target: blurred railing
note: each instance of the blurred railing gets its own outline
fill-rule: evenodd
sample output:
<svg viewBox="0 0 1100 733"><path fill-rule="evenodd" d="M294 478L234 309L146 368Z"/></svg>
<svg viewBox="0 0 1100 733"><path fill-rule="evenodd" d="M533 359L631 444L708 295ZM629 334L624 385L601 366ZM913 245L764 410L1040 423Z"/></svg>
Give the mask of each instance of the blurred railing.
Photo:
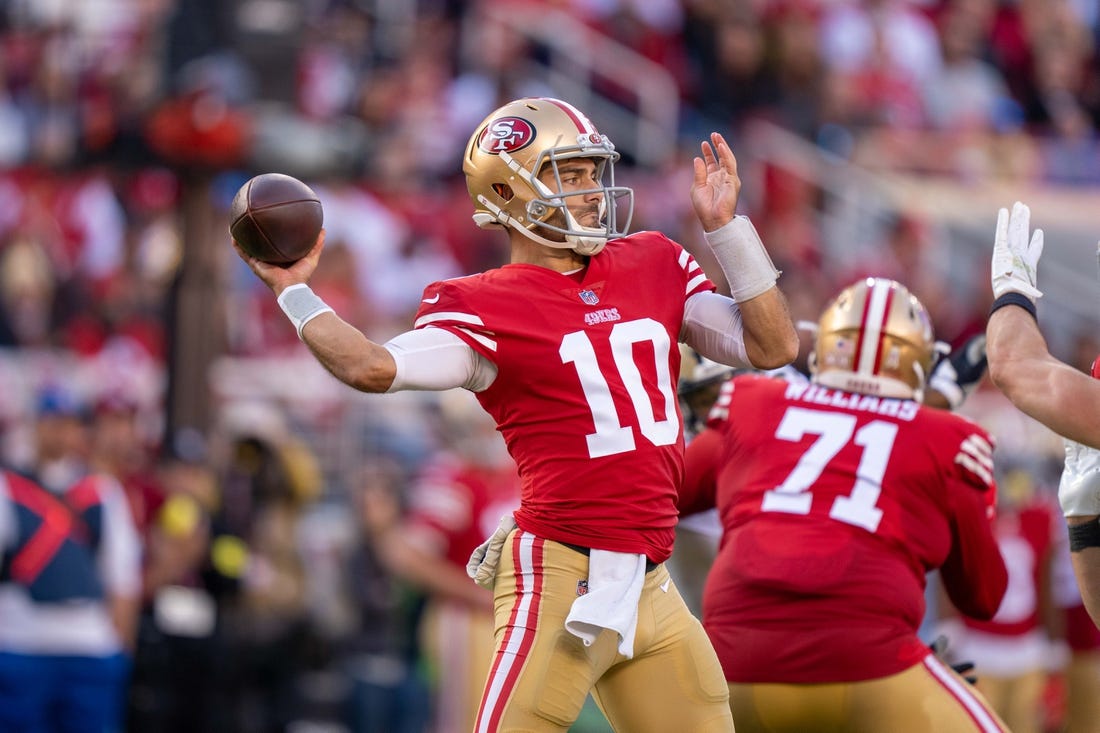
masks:
<svg viewBox="0 0 1100 733"><path fill-rule="evenodd" d="M1044 292L1040 316L1052 348L1056 351L1070 349L1070 341L1082 328L1100 337L1100 273L1097 262L1097 241L1100 236L1100 186L1055 184L1033 179L1020 181L994 177L974 182L956 176L868 169L853 164L771 123L752 124L737 151L741 159L775 165L826 192L820 220L826 262L837 269L852 269L874 257L873 247L882 240L875 233L896 214L910 214L931 225L940 240L936 256L926 264L936 269L935 275L978 304L987 298L988 267L998 209L1019 200L1030 205L1033 226L1045 230L1045 248L1039 271L1039 286Z"/></svg>
<svg viewBox="0 0 1100 733"><path fill-rule="evenodd" d="M469 53L477 53L473 24L487 22L497 23L546 51L515 60L524 65L524 73L548 86L557 95L572 102L599 123L600 130L614 141L618 149L641 165L653 165L665 159L675 149L680 110L680 93L675 78L663 67L615 40L597 32L570 14L538 4L508 3L486 5L481 12L466 14L462 43ZM597 91L610 85L615 88L617 100Z"/></svg>

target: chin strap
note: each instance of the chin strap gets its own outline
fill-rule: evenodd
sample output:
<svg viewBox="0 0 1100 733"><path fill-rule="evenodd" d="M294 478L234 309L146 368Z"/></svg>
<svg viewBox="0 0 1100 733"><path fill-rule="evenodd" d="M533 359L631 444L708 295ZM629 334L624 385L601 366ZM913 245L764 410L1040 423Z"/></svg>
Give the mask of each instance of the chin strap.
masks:
<svg viewBox="0 0 1100 733"><path fill-rule="evenodd" d="M597 254L606 245L607 237L597 236L566 235L565 241L556 241L545 238L524 226L517 220L502 209L486 199L483 195L478 195L478 202L493 214L475 213L473 217L474 222L481 228L496 226L510 227L536 243L559 249L569 249L586 256ZM596 233L603 231L580 226L566 209L567 220L571 228Z"/></svg>

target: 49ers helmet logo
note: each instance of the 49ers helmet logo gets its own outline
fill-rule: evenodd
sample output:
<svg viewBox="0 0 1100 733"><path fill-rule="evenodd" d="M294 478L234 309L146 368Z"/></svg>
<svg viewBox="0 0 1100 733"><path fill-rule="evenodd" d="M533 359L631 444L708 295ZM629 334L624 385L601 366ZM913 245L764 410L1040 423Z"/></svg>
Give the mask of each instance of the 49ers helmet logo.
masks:
<svg viewBox="0 0 1100 733"><path fill-rule="evenodd" d="M536 132L534 126L528 121L518 117L503 117L492 120L484 129L478 142L479 147L482 151L493 154L504 152L512 153L525 147L535 140Z"/></svg>

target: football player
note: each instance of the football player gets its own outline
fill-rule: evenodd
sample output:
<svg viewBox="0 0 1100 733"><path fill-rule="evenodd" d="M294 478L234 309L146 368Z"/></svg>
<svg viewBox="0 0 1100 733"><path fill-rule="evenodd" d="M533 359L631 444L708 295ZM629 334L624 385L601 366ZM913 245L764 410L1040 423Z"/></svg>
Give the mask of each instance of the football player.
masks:
<svg viewBox="0 0 1100 733"><path fill-rule="evenodd" d="M1038 326L1036 302L1043 293L1036 287L1037 265L1043 251L1044 235L1042 228L1031 231L1029 206L1016 201L1011 210L999 209L991 265L991 283L995 298L986 328L990 378L1017 408L1065 438L1066 457L1059 489L1059 501L1069 529L1072 564L1086 609L1097 625L1100 621L1100 449L1100 383L1052 355ZM1100 376L1094 363L1092 377Z"/></svg>
<svg viewBox="0 0 1100 733"><path fill-rule="evenodd" d="M578 715L590 690L615 729L636 731L732 731L726 686L707 635L677 593L663 565L671 551L677 515L676 498L683 470L683 433L675 390L680 340L719 363L774 368L795 359L798 342L771 260L750 221L735 214L740 188L736 159L721 134L712 133L695 159L691 201L733 297L723 297L685 248L656 231L625 234L632 212L632 190L615 183L616 149L582 112L560 99L526 98L503 105L477 126L464 152L463 168L479 226L508 232L509 264L474 275L428 285L412 330L378 345L338 317L306 284L323 249L323 233L308 256L286 268L266 265L236 249L273 292L317 360L342 381L365 392L462 388L473 391L504 437L522 479L521 503L471 560L470 575L494 591L496 646L475 730L566 730Z"/></svg>
<svg viewBox="0 0 1100 733"><path fill-rule="evenodd" d="M925 612L925 573L938 568L954 605L974 617L988 619L997 611L1008 579L991 526L996 493L990 437L975 424L952 413L920 404L936 346L925 307L902 285L892 280L869 278L847 287L826 307L818 323L808 383L744 373L727 382L711 413L709 427L689 444L681 510L685 515L717 506L725 533L704 593L703 622L722 663L730 691L730 701L738 733L820 730L870 731L1002 731L1004 725L972 686L937 658L916 634Z"/></svg>

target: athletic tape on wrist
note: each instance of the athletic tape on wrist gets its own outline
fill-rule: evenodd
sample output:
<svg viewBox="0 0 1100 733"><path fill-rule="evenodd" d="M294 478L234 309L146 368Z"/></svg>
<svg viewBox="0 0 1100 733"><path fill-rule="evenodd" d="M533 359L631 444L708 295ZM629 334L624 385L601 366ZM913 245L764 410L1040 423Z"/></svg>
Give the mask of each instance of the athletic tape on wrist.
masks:
<svg viewBox="0 0 1100 733"><path fill-rule="evenodd" d="M295 327L298 335L301 340L303 327L312 319L326 312L335 312L330 307L305 284L297 284L288 287L282 291L277 300L280 307Z"/></svg>
<svg viewBox="0 0 1100 733"><path fill-rule="evenodd" d="M1019 306L1028 312L1033 318L1037 320L1037 309L1035 303L1029 298L1021 293L1010 291L998 296L993 303L990 310L990 316L999 309L1006 306L1013 305Z"/></svg>
<svg viewBox="0 0 1100 733"><path fill-rule="evenodd" d="M735 216L729 223L712 232L705 232L704 236L729 284L732 298L737 302L743 302L759 295L774 286L781 272L776 269L755 228L747 217Z"/></svg>
<svg viewBox="0 0 1100 733"><path fill-rule="evenodd" d="M1100 521L1092 520L1082 524L1068 526L1070 552L1078 552L1088 547L1100 547Z"/></svg>

